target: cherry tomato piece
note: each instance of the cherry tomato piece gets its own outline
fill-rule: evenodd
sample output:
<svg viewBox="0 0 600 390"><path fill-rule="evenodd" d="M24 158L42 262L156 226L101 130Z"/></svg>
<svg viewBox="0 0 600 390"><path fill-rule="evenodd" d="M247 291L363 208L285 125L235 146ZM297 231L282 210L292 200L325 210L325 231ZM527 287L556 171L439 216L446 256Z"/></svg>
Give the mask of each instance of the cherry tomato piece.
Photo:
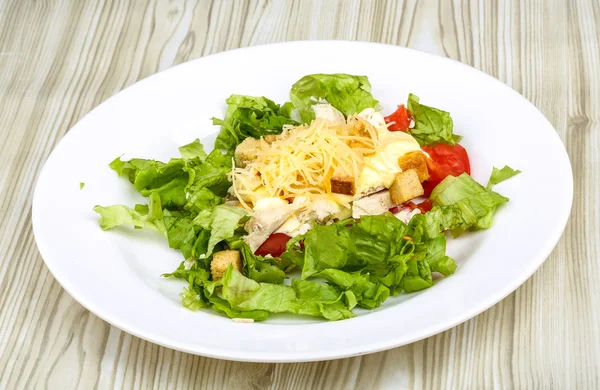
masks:
<svg viewBox="0 0 600 390"><path fill-rule="evenodd" d="M413 210L418 209L422 212L420 213L425 213L431 210L433 206L431 199L427 199L422 202L418 204L415 203L411 201L404 203Z"/></svg>
<svg viewBox="0 0 600 390"><path fill-rule="evenodd" d="M422 183L425 192L425 196L429 196L434 188L445 178L450 175L454 176L458 176L463 173L470 174L470 163L468 155L465 149L461 145L457 144L453 146L441 143L433 146L426 145L421 148L431 157L427 161L430 178L426 181Z"/></svg>
<svg viewBox="0 0 600 390"><path fill-rule="evenodd" d="M390 115L384 118L386 124L393 123L387 127L389 131L401 131L405 132L408 130L411 120L410 114L404 105L400 105L396 111Z"/></svg>
<svg viewBox="0 0 600 390"><path fill-rule="evenodd" d="M256 250L255 254L262 256L271 255L274 257L279 257L286 250L286 246L287 242L292 238L286 234L280 233L274 233Z"/></svg>

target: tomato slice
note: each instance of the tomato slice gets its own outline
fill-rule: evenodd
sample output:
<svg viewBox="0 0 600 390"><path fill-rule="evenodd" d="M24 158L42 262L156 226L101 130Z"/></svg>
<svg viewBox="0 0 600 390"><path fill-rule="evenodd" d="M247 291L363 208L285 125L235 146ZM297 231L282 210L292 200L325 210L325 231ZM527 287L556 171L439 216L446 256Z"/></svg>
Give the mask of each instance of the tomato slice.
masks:
<svg viewBox="0 0 600 390"><path fill-rule="evenodd" d="M399 105L397 110L390 115L384 118L386 124L393 123L388 126L388 131L401 131L405 132L408 130L411 120L410 114L404 105Z"/></svg>
<svg viewBox="0 0 600 390"><path fill-rule="evenodd" d="M431 210L433 206L433 202L429 199L427 199L422 202L418 204L415 203L411 201L404 203L413 210L418 209L422 212L420 213L425 213Z"/></svg>
<svg viewBox="0 0 600 390"><path fill-rule="evenodd" d="M272 233L269 237L255 252L256 255L264 256L268 255L272 255L274 257L279 257L286 250L286 246L287 242L292 238L286 234L280 233Z"/></svg>
<svg viewBox="0 0 600 390"><path fill-rule="evenodd" d="M422 183L425 192L425 196L429 196L434 188L445 178L450 175L454 176L458 176L463 173L470 174L470 163L468 155L464 147L458 144L453 146L441 143L433 146L426 145L421 148L431 157L427 161L430 178L426 181Z"/></svg>

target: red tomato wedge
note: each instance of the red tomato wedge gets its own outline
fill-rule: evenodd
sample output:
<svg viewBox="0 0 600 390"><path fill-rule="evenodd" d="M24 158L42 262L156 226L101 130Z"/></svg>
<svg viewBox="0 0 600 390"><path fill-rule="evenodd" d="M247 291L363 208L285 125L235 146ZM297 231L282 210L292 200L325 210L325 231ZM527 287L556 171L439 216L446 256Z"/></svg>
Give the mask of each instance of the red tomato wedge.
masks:
<svg viewBox="0 0 600 390"><path fill-rule="evenodd" d="M287 242L292 238L286 234L280 233L274 233L256 250L255 254L262 256L271 255L274 257L279 257L286 250L286 246Z"/></svg>
<svg viewBox="0 0 600 390"><path fill-rule="evenodd" d="M430 176L428 180L422 183L425 192L425 196L429 196L434 188L445 178L450 175L454 176L458 176L463 173L470 174L470 163L468 155L464 147L458 144L453 146L441 143L433 146L426 145L422 147L423 151L429 154L430 158L426 159Z"/></svg>
<svg viewBox="0 0 600 390"><path fill-rule="evenodd" d="M384 118L386 123L389 124L388 129L390 131L401 131L406 132L409 127L411 119L410 114L404 105L400 105L396 111L390 115Z"/></svg>
<svg viewBox="0 0 600 390"><path fill-rule="evenodd" d="M420 213L425 213L431 210L433 206L431 199L427 199L422 202L417 204L411 201L404 203L413 210L418 209L422 212Z"/></svg>

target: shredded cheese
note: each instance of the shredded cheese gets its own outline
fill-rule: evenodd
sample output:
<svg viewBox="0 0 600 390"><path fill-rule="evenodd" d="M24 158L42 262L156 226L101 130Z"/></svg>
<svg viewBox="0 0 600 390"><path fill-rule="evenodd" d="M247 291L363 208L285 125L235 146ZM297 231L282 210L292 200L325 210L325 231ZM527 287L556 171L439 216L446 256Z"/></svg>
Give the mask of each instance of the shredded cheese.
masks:
<svg viewBox="0 0 600 390"><path fill-rule="evenodd" d="M263 140L253 140L240 144L236 150L236 157L248 155L246 166L234 168L231 173L232 191L244 207L250 208L249 203L254 204L260 199L266 197L277 197L288 199L303 195L313 198L332 198L330 179L335 176L346 176L358 184L364 163L364 157L375 154L379 146L378 132L369 122L357 116L350 116L346 123L335 123L325 119L317 118L309 125L287 127L271 144Z"/></svg>

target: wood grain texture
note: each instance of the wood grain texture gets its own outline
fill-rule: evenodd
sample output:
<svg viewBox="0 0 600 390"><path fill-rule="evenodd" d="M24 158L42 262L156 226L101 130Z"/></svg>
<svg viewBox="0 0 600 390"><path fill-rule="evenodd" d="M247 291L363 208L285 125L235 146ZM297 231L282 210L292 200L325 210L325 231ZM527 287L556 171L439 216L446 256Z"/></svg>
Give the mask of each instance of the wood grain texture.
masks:
<svg viewBox="0 0 600 390"><path fill-rule="evenodd" d="M12 1L0 1L0 310L0 389L40 388L63 389L82 388L253 388L257 389L350 388L472 389L491 388L600 388L600 168L600 3L596 0L492 0L441 0L371 1L367 0L223 1L123 1ZM220 51L259 44L300 39L340 39L373 41L412 47L457 59L499 78L533 102L555 126L571 157L576 184L572 216L564 235L546 263L518 291L470 321L426 340L385 352L355 358L304 364L246 364L209 359L167 349L144 341L116 329L85 310L62 289L47 270L37 250L31 229L31 200L36 177L56 142L87 112L128 85L175 64ZM510 124L510 113L501 119Z"/></svg>

